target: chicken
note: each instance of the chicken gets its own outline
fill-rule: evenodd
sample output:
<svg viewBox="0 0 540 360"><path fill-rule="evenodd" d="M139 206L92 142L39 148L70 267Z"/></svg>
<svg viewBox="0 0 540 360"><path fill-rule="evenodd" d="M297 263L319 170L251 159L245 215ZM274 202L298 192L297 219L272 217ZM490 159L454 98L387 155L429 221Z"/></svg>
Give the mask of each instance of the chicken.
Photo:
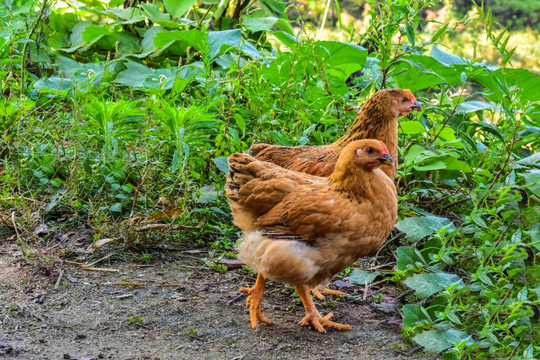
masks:
<svg viewBox="0 0 540 360"><path fill-rule="evenodd" d="M398 144L397 133L397 118L407 114L413 110L422 110L413 94L408 90L395 88L380 90L367 100L347 133L332 144L320 146L301 146L291 147L272 145L262 143L253 145L248 153L258 159L274 163L288 169L320 176L327 176L332 173L338 157L343 148L352 141L364 139L376 139L382 141L388 146L389 152L394 160L393 166L382 169L391 179L395 178L397 171L397 148Z"/></svg>
<svg viewBox="0 0 540 360"><path fill-rule="evenodd" d="M349 330L351 326L330 321L332 314L320 316L309 293L312 288L323 287L337 274L359 258L373 252L381 246L393 228L397 215L397 194L393 181L381 171L381 165L392 165L393 161L384 143L377 140L368 139L351 142L344 148L337 161L335 168L328 178L314 176L285 169L274 164L258 160L247 154L233 154L228 158L230 170L225 188L233 214L235 223L244 232L238 249L240 259L259 273L254 287L239 289L249 295L247 300L252 328L256 328L259 321L268 324L273 323L262 314L262 303L267 278L294 285L307 313L299 325L307 325L324 334L326 328Z"/></svg>

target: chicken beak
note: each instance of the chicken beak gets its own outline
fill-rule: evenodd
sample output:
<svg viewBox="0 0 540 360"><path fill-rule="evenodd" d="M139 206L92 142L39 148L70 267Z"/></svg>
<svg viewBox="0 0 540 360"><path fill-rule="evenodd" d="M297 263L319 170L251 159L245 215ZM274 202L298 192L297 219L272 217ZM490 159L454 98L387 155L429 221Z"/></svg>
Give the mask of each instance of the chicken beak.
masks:
<svg viewBox="0 0 540 360"><path fill-rule="evenodd" d="M394 162L393 158L388 154L384 154L383 156L377 159L381 164L392 165Z"/></svg>
<svg viewBox="0 0 540 360"><path fill-rule="evenodd" d="M414 104L410 107L411 111L414 110L418 111L422 111L422 107L417 103Z"/></svg>

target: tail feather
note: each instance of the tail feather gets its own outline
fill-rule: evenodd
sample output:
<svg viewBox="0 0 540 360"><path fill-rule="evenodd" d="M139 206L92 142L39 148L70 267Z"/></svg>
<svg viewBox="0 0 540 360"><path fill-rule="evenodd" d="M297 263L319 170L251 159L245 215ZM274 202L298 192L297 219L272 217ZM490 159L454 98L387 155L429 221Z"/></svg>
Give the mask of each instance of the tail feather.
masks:
<svg viewBox="0 0 540 360"><path fill-rule="evenodd" d="M268 148L274 146L264 143L258 143L260 144L255 144L251 146L252 147L248 150L248 154L254 157L258 157L256 156L262 151Z"/></svg>

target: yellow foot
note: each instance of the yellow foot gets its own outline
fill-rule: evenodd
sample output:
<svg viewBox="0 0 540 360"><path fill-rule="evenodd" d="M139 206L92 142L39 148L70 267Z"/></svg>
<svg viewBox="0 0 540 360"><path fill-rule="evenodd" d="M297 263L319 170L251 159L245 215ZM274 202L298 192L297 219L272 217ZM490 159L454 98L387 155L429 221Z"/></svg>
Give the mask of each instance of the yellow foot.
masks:
<svg viewBox="0 0 540 360"><path fill-rule="evenodd" d="M305 317L301 321L299 324L300 326L304 326L308 324L314 329L321 333L326 333L325 328L333 328L337 330L342 331L351 330L352 328L350 325L342 324L330 321L333 315L334 314L330 313L322 317L317 312L312 313L307 313Z"/></svg>
<svg viewBox="0 0 540 360"><path fill-rule="evenodd" d="M312 294L318 299L322 301L324 301L325 297L321 294L333 295L335 296L346 295L346 293L340 291L328 289L328 288L323 289L323 291L322 292L316 289L316 288L312 288L314 289L311 289Z"/></svg>
<svg viewBox="0 0 540 360"><path fill-rule="evenodd" d="M250 288L242 288L238 291L249 294L248 299L247 297L246 305L249 309L250 314L250 318L252 329L256 329L259 321L272 326L272 322L267 318L263 316L261 310L262 306L262 302L264 295L266 280L263 276L259 274L256 282L254 286Z"/></svg>

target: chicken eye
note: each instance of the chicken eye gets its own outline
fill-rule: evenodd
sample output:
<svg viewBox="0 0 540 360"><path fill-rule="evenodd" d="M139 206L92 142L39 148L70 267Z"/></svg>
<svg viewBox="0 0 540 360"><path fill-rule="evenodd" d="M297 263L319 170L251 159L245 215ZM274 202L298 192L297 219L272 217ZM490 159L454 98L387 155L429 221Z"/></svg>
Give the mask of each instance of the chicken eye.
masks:
<svg viewBox="0 0 540 360"><path fill-rule="evenodd" d="M406 98L402 98L402 103L404 103L408 100Z"/></svg>
<svg viewBox="0 0 540 360"><path fill-rule="evenodd" d="M366 151L368 154L372 154L374 150L370 147L368 147L367 146Z"/></svg>

